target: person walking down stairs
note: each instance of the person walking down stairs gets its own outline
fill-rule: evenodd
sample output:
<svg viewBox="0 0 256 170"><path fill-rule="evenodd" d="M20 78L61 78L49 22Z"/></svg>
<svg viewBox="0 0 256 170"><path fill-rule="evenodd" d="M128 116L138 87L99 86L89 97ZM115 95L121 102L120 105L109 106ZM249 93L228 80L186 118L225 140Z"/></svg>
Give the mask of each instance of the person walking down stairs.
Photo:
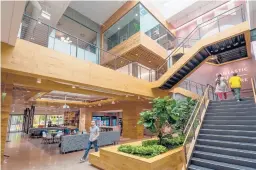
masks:
<svg viewBox="0 0 256 170"><path fill-rule="evenodd" d="M256 106L255 102L253 98L244 98L241 102L237 103L236 100L215 101L211 101L208 107L198 135L192 155L190 161L188 165L188 170L256 170Z"/></svg>
<svg viewBox="0 0 256 170"><path fill-rule="evenodd" d="M240 95L241 87L241 78L236 74L238 73L234 73L233 75L229 80L230 87L233 94L237 101L241 101Z"/></svg>

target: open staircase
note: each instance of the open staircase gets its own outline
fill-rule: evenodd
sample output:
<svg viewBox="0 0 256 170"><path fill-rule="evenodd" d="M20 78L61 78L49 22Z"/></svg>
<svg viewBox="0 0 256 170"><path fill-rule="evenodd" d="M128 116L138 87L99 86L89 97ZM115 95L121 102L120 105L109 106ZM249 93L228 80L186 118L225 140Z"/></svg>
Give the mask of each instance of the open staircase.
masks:
<svg viewBox="0 0 256 170"><path fill-rule="evenodd" d="M256 170L256 105L253 98L247 98L242 101L238 102L234 100L221 101L211 101L206 112L203 123L199 132L196 142L188 167L189 170Z"/></svg>

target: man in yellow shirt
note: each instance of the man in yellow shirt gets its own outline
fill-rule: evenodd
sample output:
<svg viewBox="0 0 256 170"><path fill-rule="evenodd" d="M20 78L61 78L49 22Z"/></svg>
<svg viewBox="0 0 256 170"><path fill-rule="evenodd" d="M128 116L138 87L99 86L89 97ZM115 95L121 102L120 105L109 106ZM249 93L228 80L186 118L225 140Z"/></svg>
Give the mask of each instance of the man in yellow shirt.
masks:
<svg viewBox="0 0 256 170"><path fill-rule="evenodd" d="M229 84L234 96L237 100L237 101L241 101L240 95L241 85L241 79L238 75L237 77L237 73L232 74L234 75L229 79Z"/></svg>

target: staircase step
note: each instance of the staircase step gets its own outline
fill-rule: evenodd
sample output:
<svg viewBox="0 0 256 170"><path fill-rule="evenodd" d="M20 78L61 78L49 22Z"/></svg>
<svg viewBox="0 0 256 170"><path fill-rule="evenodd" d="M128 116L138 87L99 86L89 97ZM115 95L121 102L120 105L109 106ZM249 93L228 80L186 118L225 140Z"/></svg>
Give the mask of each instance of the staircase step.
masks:
<svg viewBox="0 0 256 170"><path fill-rule="evenodd" d="M213 125L203 124L202 128L205 129L212 129L227 130L234 130L249 131L256 131L256 125Z"/></svg>
<svg viewBox="0 0 256 170"><path fill-rule="evenodd" d="M233 130L224 130L212 129L208 129L202 128L204 129L200 129L200 134L207 134L220 135L224 135L239 136L252 137L256 137L256 131L249 131Z"/></svg>
<svg viewBox="0 0 256 170"><path fill-rule="evenodd" d="M210 160L226 163L232 164L235 165L244 166L253 168L255 167L256 169L256 159L254 159L239 157L226 155L213 153L209 152L195 151L193 153L193 157L205 159Z"/></svg>
<svg viewBox="0 0 256 170"><path fill-rule="evenodd" d="M238 149L253 151L256 151L256 144L254 143L237 142L227 141L216 140L206 139L198 139L197 142L197 144L202 145L214 146L219 147L233 148Z"/></svg>
<svg viewBox="0 0 256 170"><path fill-rule="evenodd" d="M208 116L221 116L219 115L224 116L254 116L256 115L255 111L243 112L230 112L227 110L228 111L223 111L219 112L221 111L215 112L208 112L207 111L206 116L210 115Z"/></svg>
<svg viewBox="0 0 256 170"><path fill-rule="evenodd" d="M211 169L199 166L194 165L190 165L188 168L188 170L214 170L212 169Z"/></svg>
<svg viewBox="0 0 256 170"><path fill-rule="evenodd" d="M242 104L240 108L219 108L215 107L209 108L208 107L207 112L214 112L212 113L217 112L223 112L227 111L232 112L252 112L256 110L256 105L252 107L243 107L243 106Z"/></svg>
<svg viewBox="0 0 256 170"><path fill-rule="evenodd" d="M191 164L198 166L201 166L209 168L216 170L255 170L255 168L253 168L242 166L235 165L226 163L220 162L204 159L198 158L194 158L194 156L191 160Z"/></svg>
<svg viewBox="0 0 256 170"><path fill-rule="evenodd" d="M212 102L212 100L209 104L209 108L211 106L229 106L227 107L237 106L238 104L238 106L250 104L254 104L256 103L252 100L247 100L249 101L244 101L236 102L238 101L226 102Z"/></svg>
<svg viewBox="0 0 256 170"><path fill-rule="evenodd" d="M224 147L220 147L204 145L197 145L199 144L195 145L195 150L200 151L206 152L210 152L220 154L234 156L249 158L256 159L256 151L252 151L239 149L228 148Z"/></svg>
<svg viewBox="0 0 256 170"><path fill-rule="evenodd" d="M250 102L248 103L244 103L240 104L236 103L232 104L230 103L222 105L224 104L222 104L216 105L218 104L214 105L209 104L208 108L210 109L211 108L217 108L221 109L222 108L227 108L225 109L230 108L240 108L241 106L246 107L255 107L256 105L254 102Z"/></svg>
<svg viewBox="0 0 256 170"><path fill-rule="evenodd" d="M231 120L233 121L227 120L204 120L203 122L204 124L219 125L256 125L256 120Z"/></svg>
<svg viewBox="0 0 256 170"><path fill-rule="evenodd" d="M220 115L216 116L214 114L214 116L207 114L206 115L204 120L256 120L256 114L253 115L255 116L247 116L243 115L237 116L223 116L219 114Z"/></svg>
<svg viewBox="0 0 256 170"><path fill-rule="evenodd" d="M254 102L254 98L250 98L252 97L248 98L242 98L242 101L238 102L234 99L230 100L216 101L211 101L210 104L221 104L225 105L223 104L237 103L243 103L250 102Z"/></svg>
<svg viewBox="0 0 256 170"><path fill-rule="evenodd" d="M252 143L256 143L256 137L251 137L239 136L225 135L221 135L205 134L199 134L199 138L202 139L218 140L223 141L239 142Z"/></svg>

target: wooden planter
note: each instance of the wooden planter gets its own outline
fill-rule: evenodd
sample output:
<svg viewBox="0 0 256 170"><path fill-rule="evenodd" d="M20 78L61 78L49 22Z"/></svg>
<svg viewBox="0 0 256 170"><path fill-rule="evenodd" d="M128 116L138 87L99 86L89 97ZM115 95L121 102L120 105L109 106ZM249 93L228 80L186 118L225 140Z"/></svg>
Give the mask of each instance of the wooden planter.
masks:
<svg viewBox="0 0 256 170"><path fill-rule="evenodd" d="M91 153L89 156L89 162L93 165L101 169L108 170L163 170L182 170L182 169L185 164L185 159L183 147L180 147L169 151L163 154L148 159L133 155L120 152L116 149L121 145L115 145L117 146L112 146L100 149L100 152L95 153ZM141 141L137 142L128 143L128 144L133 145L141 145Z"/></svg>

